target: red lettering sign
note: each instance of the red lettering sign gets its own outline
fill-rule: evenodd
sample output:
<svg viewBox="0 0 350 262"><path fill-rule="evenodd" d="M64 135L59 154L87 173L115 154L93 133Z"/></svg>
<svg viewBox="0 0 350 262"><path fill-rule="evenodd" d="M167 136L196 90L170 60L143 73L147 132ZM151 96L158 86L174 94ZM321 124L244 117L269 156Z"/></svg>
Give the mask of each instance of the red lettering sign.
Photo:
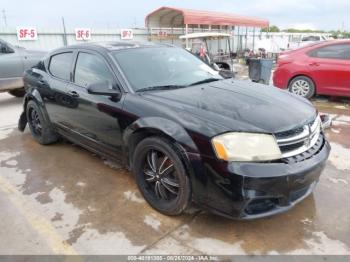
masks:
<svg viewBox="0 0 350 262"><path fill-rule="evenodd" d="M36 28L32 27L18 27L17 30L17 36L18 40L22 41L23 40L37 40L37 32Z"/></svg>

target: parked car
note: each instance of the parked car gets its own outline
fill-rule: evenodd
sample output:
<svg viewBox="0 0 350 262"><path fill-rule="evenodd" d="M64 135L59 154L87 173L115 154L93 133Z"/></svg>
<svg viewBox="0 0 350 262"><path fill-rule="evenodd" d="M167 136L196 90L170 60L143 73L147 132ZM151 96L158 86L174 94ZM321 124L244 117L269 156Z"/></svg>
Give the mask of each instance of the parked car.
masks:
<svg viewBox="0 0 350 262"><path fill-rule="evenodd" d="M313 192L330 151L330 146L324 135L320 118L317 111L309 101L272 87L261 88L260 84L223 78L202 60L183 49L158 44L127 42L106 43L91 43L59 49L51 53L33 69L26 71L24 79L26 90L23 112L19 121L19 128L22 132L28 122L33 139L44 145L56 142L61 136L107 158L119 161L131 169L141 193L152 207L167 215L179 215L193 202L202 207L227 217L245 219L264 217L286 211Z"/></svg>
<svg viewBox="0 0 350 262"><path fill-rule="evenodd" d="M325 35L312 35L306 34L308 35L302 35L300 39L300 41L292 41L288 43L288 49L296 49L304 46L322 41L330 40L330 37L329 37Z"/></svg>
<svg viewBox="0 0 350 262"><path fill-rule="evenodd" d="M24 71L30 68L36 64L42 59L46 52L34 50L29 50L22 47L14 46L0 39L0 92L8 92L13 95L17 97L24 96L25 92L22 78Z"/></svg>
<svg viewBox="0 0 350 262"><path fill-rule="evenodd" d="M291 92L309 99L316 94L330 95L335 96L350 96L350 40L332 40L312 44L299 49L285 52L279 56L276 70L274 71L273 80L274 85L283 89L287 89Z"/></svg>

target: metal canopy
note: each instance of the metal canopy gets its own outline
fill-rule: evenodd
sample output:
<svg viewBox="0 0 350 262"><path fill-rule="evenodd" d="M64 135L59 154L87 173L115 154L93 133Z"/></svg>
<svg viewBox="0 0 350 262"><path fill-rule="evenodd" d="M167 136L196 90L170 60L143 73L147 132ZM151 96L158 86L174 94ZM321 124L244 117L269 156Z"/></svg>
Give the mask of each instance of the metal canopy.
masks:
<svg viewBox="0 0 350 262"><path fill-rule="evenodd" d="M193 25L228 26L239 26L252 27L265 28L269 26L269 21L263 19L252 17L242 16L229 13L216 12L210 11L204 11L187 9L167 7L162 7L147 15L145 21L146 27L151 28L167 28L182 27L186 25Z"/></svg>

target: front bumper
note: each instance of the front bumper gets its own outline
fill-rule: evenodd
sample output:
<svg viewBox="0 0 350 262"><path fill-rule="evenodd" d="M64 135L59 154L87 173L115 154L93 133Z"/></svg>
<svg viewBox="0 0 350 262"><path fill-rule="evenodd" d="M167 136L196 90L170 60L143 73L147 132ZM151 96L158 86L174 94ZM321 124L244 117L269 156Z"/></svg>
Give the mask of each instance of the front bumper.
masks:
<svg viewBox="0 0 350 262"><path fill-rule="evenodd" d="M230 218L247 219L252 219L265 217L284 212L290 209L313 192L320 175L324 167L330 151L330 144L324 139L322 145L318 151L304 159L300 156L292 161L284 161L264 163L236 162L223 163L216 160L203 158L206 174L205 197L201 199L202 204L213 212Z"/></svg>

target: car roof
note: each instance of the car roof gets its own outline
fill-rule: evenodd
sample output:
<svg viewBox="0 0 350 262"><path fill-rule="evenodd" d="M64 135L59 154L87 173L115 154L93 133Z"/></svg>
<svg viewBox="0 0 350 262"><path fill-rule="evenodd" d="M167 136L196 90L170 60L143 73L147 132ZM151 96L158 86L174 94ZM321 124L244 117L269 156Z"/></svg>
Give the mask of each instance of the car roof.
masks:
<svg viewBox="0 0 350 262"><path fill-rule="evenodd" d="M125 41L107 41L103 42L89 42L81 44L70 45L70 46L60 48L55 51L63 51L67 49L67 48L72 49L88 49L92 50L108 52L112 51L130 49L144 48L157 47L174 47L173 45L169 44L162 44L150 42Z"/></svg>
<svg viewBox="0 0 350 262"><path fill-rule="evenodd" d="M348 44L350 43L350 39L330 39L332 40L328 40L316 42L312 43L314 44L307 45L304 47L319 46L334 44Z"/></svg>
<svg viewBox="0 0 350 262"><path fill-rule="evenodd" d="M292 49L282 52L282 54L288 54L298 52L307 52L311 50L329 45L338 44L350 44L350 39L333 39L331 40L319 41L310 43L306 45Z"/></svg>

